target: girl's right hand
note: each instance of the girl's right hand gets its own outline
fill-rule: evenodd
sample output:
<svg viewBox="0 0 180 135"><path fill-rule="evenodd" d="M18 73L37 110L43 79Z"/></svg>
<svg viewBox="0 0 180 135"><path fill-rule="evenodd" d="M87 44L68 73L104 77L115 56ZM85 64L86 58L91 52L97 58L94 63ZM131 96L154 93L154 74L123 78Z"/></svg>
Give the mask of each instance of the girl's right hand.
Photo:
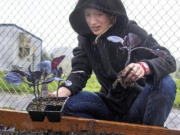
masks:
<svg viewBox="0 0 180 135"><path fill-rule="evenodd" d="M58 97L69 97L71 94L71 92L68 88L64 87L60 87L58 90ZM47 95L50 97L57 97L57 91L56 91L52 93L50 93Z"/></svg>

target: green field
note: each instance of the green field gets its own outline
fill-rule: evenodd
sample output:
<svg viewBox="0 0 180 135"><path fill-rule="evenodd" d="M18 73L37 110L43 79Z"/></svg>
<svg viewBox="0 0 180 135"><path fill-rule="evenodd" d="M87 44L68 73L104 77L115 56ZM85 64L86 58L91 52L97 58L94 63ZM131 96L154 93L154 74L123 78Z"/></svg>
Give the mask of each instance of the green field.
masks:
<svg viewBox="0 0 180 135"><path fill-rule="evenodd" d="M28 85L24 83L19 86L13 86L9 84L5 81L4 82L3 78L6 73L4 72L0 72L0 91L5 91L13 93L33 93L33 89L28 87ZM100 85L97 81L96 77L93 73L91 77L88 81L86 86L83 90L94 92L96 92L100 89ZM180 79L174 79L176 83L177 87L177 92L175 101L174 106L179 108L180 106ZM53 82L48 85L49 91L50 92L57 90L57 82L53 81L55 82Z"/></svg>

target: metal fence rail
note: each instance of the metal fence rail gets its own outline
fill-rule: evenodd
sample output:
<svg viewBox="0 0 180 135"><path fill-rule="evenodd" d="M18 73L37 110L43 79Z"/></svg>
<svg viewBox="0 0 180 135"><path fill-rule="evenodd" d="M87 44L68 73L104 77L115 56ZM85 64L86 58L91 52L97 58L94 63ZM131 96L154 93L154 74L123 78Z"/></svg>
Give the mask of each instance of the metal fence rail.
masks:
<svg viewBox="0 0 180 135"><path fill-rule="evenodd" d="M24 110L33 97L30 93L27 85L20 87L16 87L10 86L3 80L3 76L5 73L13 68L19 68L25 71L30 64L34 70L39 62L42 59L50 59L62 55L67 55L61 65L67 75L70 72L71 68L72 49L77 45L76 33L72 29L69 23L68 17L78 0L35 0L2 0L0 3L0 43L0 107L11 107L20 110ZM126 8L129 19L137 20L136 22L154 36L161 45L167 47L176 59L178 68L176 73L171 75L178 80L180 77L180 27L180 0L160 0L156 1L152 0L138 0L134 1L130 0L123 0ZM167 128L180 129L180 111L177 109L173 109L166 123ZM49 90L54 89L50 87Z"/></svg>

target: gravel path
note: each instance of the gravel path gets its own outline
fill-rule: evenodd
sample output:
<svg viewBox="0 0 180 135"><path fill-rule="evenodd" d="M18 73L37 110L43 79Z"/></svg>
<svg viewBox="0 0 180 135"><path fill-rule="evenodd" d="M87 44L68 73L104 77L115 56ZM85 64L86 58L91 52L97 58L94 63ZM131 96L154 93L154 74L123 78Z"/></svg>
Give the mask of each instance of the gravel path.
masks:
<svg viewBox="0 0 180 135"><path fill-rule="evenodd" d="M12 94L1 92L0 95L0 107L9 107L13 108L17 110L26 110L26 108L29 103L34 97L33 95L27 94L20 95L18 94ZM180 110L173 108L165 124L166 127L170 129L173 129L180 130Z"/></svg>

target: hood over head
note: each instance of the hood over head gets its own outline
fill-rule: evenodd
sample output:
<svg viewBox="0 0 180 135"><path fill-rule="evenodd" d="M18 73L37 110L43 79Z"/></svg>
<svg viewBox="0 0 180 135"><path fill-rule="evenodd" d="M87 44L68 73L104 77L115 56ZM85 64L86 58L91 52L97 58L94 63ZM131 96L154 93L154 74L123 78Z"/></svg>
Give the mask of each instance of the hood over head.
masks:
<svg viewBox="0 0 180 135"><path fill-rule="evenodd" d="M72 27L79 35L88 35L92 33L88 26L86 22L84 13L84 9L89 8L91 8L96 9L108 14L112 15L116 17L116 23L120 24L122 27L127 24L128 20L127 14L123 4L121 1L122 0L79 0L75 8L71 14L70 15L69 20Z"/></svg>

